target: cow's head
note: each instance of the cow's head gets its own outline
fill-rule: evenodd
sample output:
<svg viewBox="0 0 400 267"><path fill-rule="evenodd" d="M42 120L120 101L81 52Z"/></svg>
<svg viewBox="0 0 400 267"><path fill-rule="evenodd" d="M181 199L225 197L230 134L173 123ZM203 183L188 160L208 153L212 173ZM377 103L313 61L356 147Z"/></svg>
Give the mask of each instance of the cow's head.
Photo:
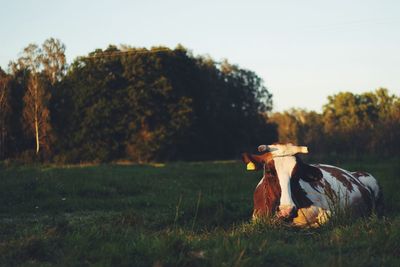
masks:
<svg viewBox="0 0 400 267"><path fill-rule="evenodd" d="M276 173L278 179L280 190L279 204L277 212L277 216L283 218L292 218L296 213L296 206L292 197L291 184L292 173L296 166L297 160L295 155L299 153L308 153L307 147L294 145L289 143L287 144L259 145L258 150L263 153L259 155L249 154L243 154L243 160L246 164L248 170L258 170L263 168L273 168L272 173Z"/></svg>

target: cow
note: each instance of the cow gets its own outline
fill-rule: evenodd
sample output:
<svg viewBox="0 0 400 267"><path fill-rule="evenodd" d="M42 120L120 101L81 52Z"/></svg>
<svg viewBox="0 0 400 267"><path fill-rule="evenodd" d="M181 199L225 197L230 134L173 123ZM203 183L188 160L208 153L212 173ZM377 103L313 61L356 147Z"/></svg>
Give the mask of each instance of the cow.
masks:
<svg viewBox="0 0 400 267"><path fill-rule="evenodd" d="M256 187L254 194L254 200L253 219L257 219L266 215L275 216L280 219L287 221L296 226L306 226L317 227L327 222L331 216L340 210L345 210L356 216L366 216L375 210L378 215L382 214L383 208L383 202L382 193L375 178L367 172L351 172L334 166L323 164L306 164L299 158L298 153L308 153L308 148L304 146L297 146L290 143L280 144L276 143L271 145L261 145L257 148L260 154L243 153L243 158L248 170L264 170L264 175Z"/></svg>

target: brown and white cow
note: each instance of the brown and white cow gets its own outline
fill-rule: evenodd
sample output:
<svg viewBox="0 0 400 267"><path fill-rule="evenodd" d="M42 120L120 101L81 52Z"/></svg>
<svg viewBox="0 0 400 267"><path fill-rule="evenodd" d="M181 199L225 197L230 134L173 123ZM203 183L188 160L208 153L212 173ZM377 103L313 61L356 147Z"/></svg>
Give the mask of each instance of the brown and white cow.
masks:
<svg viewBox="0 0 400 267"><path fill-rule="evenodd" d="M308 153L307 147L296 146L290 143L286 144L260 145L258 149L262 154L258 155L245 153L243 158L248 170L259 170L264 169L264 175L256 187L254 194L254 202L253 219L268 215L275 215L279 218L291 221L296 226L318 226L327 221L333 213L339 209L350 211L352 215L363 216L370 214L374 209L380 214L383 207L382 194L375 178L370 174L363 172L350 172L334 166L322 164L314 164L310 165L303 163L296 153Z"/></svg>

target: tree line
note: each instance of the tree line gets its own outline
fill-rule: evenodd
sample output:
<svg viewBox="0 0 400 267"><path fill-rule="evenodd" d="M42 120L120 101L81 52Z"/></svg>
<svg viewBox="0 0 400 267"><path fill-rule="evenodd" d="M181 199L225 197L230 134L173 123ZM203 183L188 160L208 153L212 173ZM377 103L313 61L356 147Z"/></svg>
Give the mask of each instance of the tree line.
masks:
<svg viewBox="0 0 400 267"><path fill-rule="evenodd" d="M342 92L328 97L328 101L323 107L322 113L300 109L293 109L278 113L274 113L269 119L278 125L278 130L279 140L284 141L290 141L301 144L307 144L313 153L326 154L363 155L368 154L380 156L398 156L400 153L400 98L394 94L390 94L388 90L384 88L379 88L377 90L360 94L355 94L348 92Z"/></svg>
<svg viewBox="0 0 400 267"><path fill-rule="evenodd" d="M69 67L65 63L65 45L51 37L40 46L33 44L26 47L17 61L10 64L9 72L0 72L1 107L0 158L18 158L24 160L35 159L61 162L108 161L119 159L128 159L140 162L156 160L194 160L234 158L242 151L255 146L264 140L276 140L275 126L265 121L263 114L272 109L272 96L265 86L263 80L250 70L243 69L226 61L217 62L208 57L194 55L180 44L174 49L159 46L148 49L111 45L105 50L97 49L83 57L78 57Z"/></svg>
<svg viewBox="0 0 400 267"><path fill-rule="evenodd" d="M26 47L16 61L11 62L7 71L0 70L0 159L36 160L69 163L88 161L107 162L120 159L127 159L138 162L173 160L203 160L237 158L242 151L250 150L262 143L287 142L308 145L312 151L319 153L348 153L352 154L379 153L387 155L399 153L400 121L400 104L399 97L382 88L372 92L357 94L345 92L330 96L321 113L296 109L272 114L272 95L265 86L263 80L252 71L231 64L226 60L218 62L206 56L195 56L180 44L172 50L166 47L154 47L150 49L111 45L106 49L97 49L85 56L77 58L67 67L65 55L65 45L59 40L50 37L41 46L32 43Z"/></svg>

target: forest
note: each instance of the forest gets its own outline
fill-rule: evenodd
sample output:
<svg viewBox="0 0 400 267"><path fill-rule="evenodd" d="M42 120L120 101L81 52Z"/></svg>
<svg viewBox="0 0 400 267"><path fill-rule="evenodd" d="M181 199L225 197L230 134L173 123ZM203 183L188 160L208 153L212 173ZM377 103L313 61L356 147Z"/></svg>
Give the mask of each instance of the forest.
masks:
<svg viewBox="0 0 400 267"><path fill-rule="evenodd" d="M109 162L119 160L128 160L135 162L230 159L239 158L241 152L252 149L261 143L290 142L309 146L313 152L323 154L377 155L382 156L398 155L400 151L400 97L383 88L359 94L343 92L328 97L321 113L297 109L273 113L273 96L263 81L255 72L230 63L226 59L219 63L208 56L194 56L191 51L181 45L171 49L166 47L138 48L125 45L110 45L105 50L97 49L85 56L78 57L68 66L65 54L66 46L59 39L49 38L42 45L30 44L22 51L18 59L10 62L8 70L0 70L0 160L10 159L25 162L37 161L63 163L94 162Z"/></svg>
<svg viewBox="0 0 400 267"><path fill-rule="evenodd" d="M374 91L358 94L354 94L350 92L342 92L328 97L327 102L323 107L323 111L321 114L314 111L308 111L300 109L293 109L283 112L279 112L272 114L269 118L269 122L277 125L278 129L279 140L283 142L289 141L300 144L306 144L310 147L312 151L320 155L325 154L335 155L342 154L356 157L363 155L368 155L378 157L382 156L389 157L399 155L400 149L400 100L398 96L389 93L388 89L380 88Z"/></svg>

